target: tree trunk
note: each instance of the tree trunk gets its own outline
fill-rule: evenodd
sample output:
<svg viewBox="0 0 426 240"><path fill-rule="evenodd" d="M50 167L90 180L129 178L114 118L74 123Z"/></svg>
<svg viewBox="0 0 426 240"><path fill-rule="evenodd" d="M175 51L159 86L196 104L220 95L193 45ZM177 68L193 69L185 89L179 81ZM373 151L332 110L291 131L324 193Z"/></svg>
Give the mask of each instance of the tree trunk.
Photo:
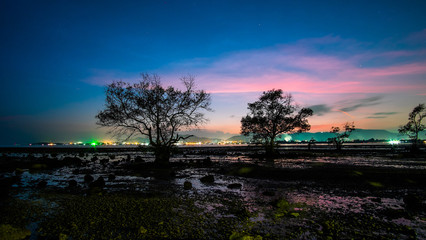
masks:
<svg viewBox="0 0 426 240"><path fill-rule="evenodd" d="M418 135L418 131L416 128L415 138L413 142L412 150L413 152L417 152L419 148L418 149L419 142Z"/></svg>
<svg viewBox="0 0 426 240"><path fill-rule="evenodd" d="M274 140L270 140L272 141L266 143L265 148L266 153L265 151L265 153L267 158L273 158L275 155L275 151L274 146L275 148L275 144Z"/></svg>
<svg viewBox="0 0 426 240"><path fill-rule="evenodd" d="M419 144L420 146L419 141L418 139L414 139L412 143L410 151L414 153L419 151Z"/></svg>
<svg viewBox="0 0 426 240"><path fill-rule="evenodd" d="M170 155L170 148L166 146L159 146L154 149L155 156L155 163L161 167L166 167L169 165Z"/></svg>
<svg viewBox="0 0 426 240"><path fill-rule="evenodd" d="M342 149L343 141L340 139L334 138L333 140L333 144L336 148L337 151L340 151Z"/></svg>
<svg viewBox="0 0 426 240"><path fill-rule="evenodd" d="M342 148L343 143L341 142L336 142L336 150L340 151Z"/></svg>

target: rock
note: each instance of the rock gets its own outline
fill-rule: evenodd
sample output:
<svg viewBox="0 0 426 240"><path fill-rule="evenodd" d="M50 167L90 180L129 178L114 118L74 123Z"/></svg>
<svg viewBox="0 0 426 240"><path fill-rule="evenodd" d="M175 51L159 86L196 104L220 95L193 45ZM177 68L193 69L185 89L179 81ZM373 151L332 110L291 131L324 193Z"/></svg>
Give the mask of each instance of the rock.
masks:
<svg viewBox="0 0 426 240"><path fill-rule="evenodd" d="M14 172L16 176L18 176L23 175L21 174L25 171L24 170L20 168L16 168Z"/></svg>
<svg viewBox="0 0 426 240"><path fill-rule="evenodd" d="M212 175L208 175L203 177L200 179L201 182L205 184L214 183L214 176Z"/></svg>
<svg viewBox="0 0 426 240"><path fill-rule="evenodd" d="M115 180L116 176L113 174L109 174L108 179L108 181L112 181Z"/></svg>
<svg viewBox="0 0 426 240"><path fill-rule="evenodd" d="M5 178L1 177L0 180L0 199L7 198L8 195L10 190L11 189L13 184L19 183L20 179L20 177L18 176L14 176L12 177L7 177Z"/></svg>
<svg viewBox="0 0 426 240"><path fill-rule="evenodd" d="M39 183L38 181L37 188L38 188L42 189L46 187L47 185L47 181L43 180L42 179Z"/></svg>
<svg viewBox="0 0 426 240"><path fill-rule="evenodd" d="M66 166L67 165L81 166L83 162L80 158L76 157L64 157L62 160L62 164Z"/></svg>
<svg viewBox="0 0 426 240"><path fill-rule="evenodd" d="M87 184L91 184L89 183L93 182L94 179L91 175L87 174L84 176L84 182Z"/></svg>
<svg viewBox="0 0 426 240"><path fill-rule="evenodd" d="M71 172L76 175L79 174L92 174L95 172L91 169L82 169L79 168L75 169Z"/></svg>
<svg viewBox="0 0 426 240"><path fill-rule="evenodd" d="M105 181L101 175L96 181L92 182L89 186L91 188L101 188L105 187Z"/></svg>
<svg viewBox="0 0 426 240"><path fill-rule="evenodd" d="M204 165L211 165L212 163L211 159L212 158L208 157L204 159L203 162Z"/></svg>
<svg viewBox="0 0 426 240"><path fill-rule="evenodd" d="M232 183L234 184L230 184L226 187L228 188L231 189L241 189L242 185L243 184L237 183Z"/></svg>
<svg viewBox="0 0 426 240"><path fill-rule="evenodd" d="M75 180L72 180L68 181L68 187L71 188L76 188L77 186L77 181Z"/></svg>
<svg viewBox="0 0 426 240"><path fill-rule="evenodd" d="M100 162L102 165L106 165L109 161L109 159L105 158L107 159L101 159Z"/></svg>
<svg viewBox="0 0 426 240"><path fill-rule="evenodd" d="M404 196L403 200L405 204L405 208L408 210L415 211L420 211L422 207L422 203L421 198L414 194L406 194L408 195Z"/></svg>
<svg viewBox="0 0 426 240"><path fill-rule="evenodd" d="M188 181L185 181L184 184L184 188L185 190L189 190L192 189L192 183Z"/></svg>
<svg viewBox="0 0 426 240"><path fill-rule="evenodd" d="M134 161L136 162L134 163L144 163L145 162L141 156L136 156Z"/></svg>
<svg viewBox="0 0 426 240"><path fill-rule="evenodd" d="M272 196L270 197L275 196L275 192L269 191L264 191L263 190L262 195L267 196Z"/></svg>

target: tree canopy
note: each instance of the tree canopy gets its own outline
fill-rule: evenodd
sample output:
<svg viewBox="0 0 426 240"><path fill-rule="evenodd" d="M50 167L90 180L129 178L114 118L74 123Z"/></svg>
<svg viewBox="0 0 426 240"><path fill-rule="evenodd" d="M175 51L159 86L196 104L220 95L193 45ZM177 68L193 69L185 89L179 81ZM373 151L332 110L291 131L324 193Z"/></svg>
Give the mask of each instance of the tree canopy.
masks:
<svg viewBox="0 0 426 240"><path fill-rule="evenodd" d="M341 150L345 139L349 138L351 132L355 130L355 126L353 121L352 123L346 122L347 123L343 124L342 131L341 131L340 127L338 127L332 126L330 132L335 134L335 137L330 138L329 141L331 141L336 148L337 150Z"/></svg>
<svg viewBox="0 0 426 240"><path fill-rule="evenodd" d="M424 130L426 129L425 125L421 123L426 116L426 111L425 104L420 104L414 108L409 115L408 122L406 125L402 126L398 129L399 133L407 135L413 142L413 148L416 149L418 144L419 138L419 133Z"/></svg>
<svg viewBox="0 0 426 240"><path fill-rule="evenodd" d="M154 149L157 163L168 163L172 146L189 136L179 135L179 131L185 130L199 126L207 121L202 110L210 111L211 96L203 90L196 90L194 87L195 83L193 77L191 76L181 78L185 88L184 90L180 90L171 86L164 88L161 84L160 77L156 75L145 74L141 74L141 82L132 84L120 81L111 83L107 86L105 91L106 97L105 109L99 112L96 116L98 125L106 127L110 127L112 132L118 135L124 135L129 138L135 135L141 135L149 138L149 143Z"/></svg>
<svg viewBox="0 0 426 240"><path fill-rule="evenodd" d="M241 133L247 136L253 133L253 139L256 141L261 141L266 147L267 154L272 154L275 146L275 138L279 135L285 133L289 133L309 131L311 126L308 122L307 117L312 116L313 112L310 108L303 108L296 112L300 108L293 102L293 98L291 94L283 94L282 89L277 90L273 89L262 93L258 101L248 104L249 114L241 119Z"/></svg>

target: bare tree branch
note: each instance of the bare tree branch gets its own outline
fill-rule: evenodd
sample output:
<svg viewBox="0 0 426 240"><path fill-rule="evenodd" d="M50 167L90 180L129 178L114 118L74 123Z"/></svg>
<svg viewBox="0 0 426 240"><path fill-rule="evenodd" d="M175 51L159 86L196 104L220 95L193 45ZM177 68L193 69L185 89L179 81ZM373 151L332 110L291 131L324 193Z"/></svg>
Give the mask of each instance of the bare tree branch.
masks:
<svg viewBox="0 0 426 240"><path fill-rule="evenodd" d="M156 157L156 161L169 161L170 147L179 141L187 138L176 134L181 130L195 127L206 122L207 120L204 115L203 110L211 111L210 106L211 100L209 94L202 90L194 90L195 82L194 77L190 76L181 78L185 87L182 91L171 86L164 88L161 84L160 77L156 75L152 75L144 73L140 75L142 79L139 83L133 84L122 82L114 82L107 86L105 91L106 97L105 109L99 112L96 116L98 125L111 128L113 132L119 135L125 134L132 136L137 133L141 135L149 138L150 145L154 147Z"/></svg>

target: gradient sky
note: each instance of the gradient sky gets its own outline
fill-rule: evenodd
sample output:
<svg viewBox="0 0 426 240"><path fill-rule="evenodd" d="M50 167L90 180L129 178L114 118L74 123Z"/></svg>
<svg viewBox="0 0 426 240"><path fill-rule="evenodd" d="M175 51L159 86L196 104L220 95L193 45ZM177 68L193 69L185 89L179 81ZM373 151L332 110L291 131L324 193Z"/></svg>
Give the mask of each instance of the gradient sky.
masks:
<svg viewBox="0 0 426 240"><path fill-rule="evenodd" d="M189 1L37 1L3 0L0 4L1 33L0 44L0 90L0 144L23 144L40 141L72 141L108 138L104 130L96 126L95 114L104 106L104 86L114 80L137 81L141 72L155 73L161 76L165 85L180 85L179 77L190 74L195 76L198 88L206 90L212 94L212 106L215 111L207 114L211 121L202 128L212 132L238 134L240 126L240 120L247 112L247 103L255 101L263 91L278 88L293 94L296 101L301 106L314 108L315 115L309 119L313 132L329 130L331 126L354 120L357 128L394 130L407 121L408 114L418 103L426 103L426 1Z"/></svg>

